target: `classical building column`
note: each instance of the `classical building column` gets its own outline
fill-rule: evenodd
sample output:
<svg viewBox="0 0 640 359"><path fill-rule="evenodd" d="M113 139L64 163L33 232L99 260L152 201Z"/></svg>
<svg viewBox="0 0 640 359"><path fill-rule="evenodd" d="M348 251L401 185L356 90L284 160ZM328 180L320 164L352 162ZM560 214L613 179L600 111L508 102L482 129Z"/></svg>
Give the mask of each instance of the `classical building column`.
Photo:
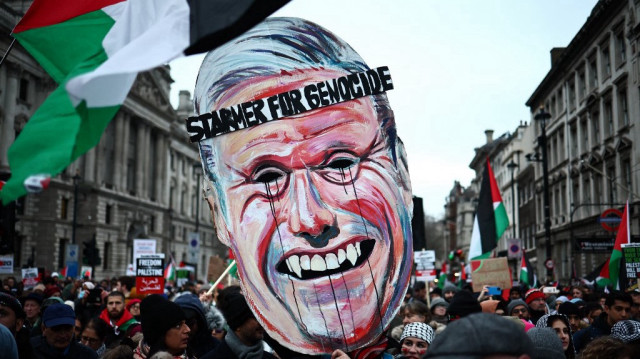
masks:
<svg viewBox="0 0 640 359"><path fill-rule="evenodd" d="M155 199L160 203L164 203L163 190L166 185L166 180L168 176L166 174L166 164L168 156L168 153L165 152L165 148L166 140L165 134L159 131L156 138L155 149L156 155L155 157L157 160L156 166L157 170L157 177L155 180L157 181L156 188Z"/></svg>
<svg viewBox="0 0 640 359"><path fill-rule="evenodd" d="M141 121L139 121L137 129L137 145L136 172L136 177L135 190L137 197L143 197L143 180L145 165L145 159L144 155L146 150L143 145L146 144L144 133L145 135L145 129L147 125Z"/></svg>
<svg viewBox="0 0 640 359"><path fill-rule="evenodd" d="M124 192L128 192L127 183L128 170L127 163L129 147L130 125L131 117L129 113L123 111L122 124L123 135L122 136L122 147L121 156L120 160L122 165L122 169L121 176L119 181L121 190Z"/></svg>
<svg viewBox="0 0 640 359"><path fill-rule="evenodd" d="M122 179L121 181L123 170L123 156L124 148L126 144L123 140L124 136L124 130L123 126L124 122L124 112L118 112L118 113L113 121L115 121L114 151L114 172L113 179L117 192L123 189L121 185Z"/></svg>
<svg viewBox="0 0 640 359"><path fill-rule="evenodd" d="M18 94L19 77L21 69L17 65L10 63L6 63L6 85L4 106L4 118L0 132L0 171L9 171L8 150L15 140L15 129L14 127L16 111L16 101Z"/></svg>

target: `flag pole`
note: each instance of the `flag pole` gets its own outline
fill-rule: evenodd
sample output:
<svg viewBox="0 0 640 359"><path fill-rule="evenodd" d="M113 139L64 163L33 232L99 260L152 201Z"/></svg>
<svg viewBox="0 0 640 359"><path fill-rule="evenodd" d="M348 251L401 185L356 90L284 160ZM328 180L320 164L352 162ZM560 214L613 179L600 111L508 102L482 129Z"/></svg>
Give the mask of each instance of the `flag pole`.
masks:
<svg viewBox="0 0 640 359"><path fill-rule="evenodd" d="M214 283L211 287L207 292L208 295L212 294L213 291L222 280L230 271L236 263L235 259L234 261L233 259L232 261L229 265L225 270Z"/></svg>
<svg viewBox="0 0 640 359"><path fill-rule="evenodd" d="M15 43L16 39L14 37L13 39L6 51L2 58L1 60L0 58L0 67L1 67L5 59L8 55L12 49Z"/></svg>

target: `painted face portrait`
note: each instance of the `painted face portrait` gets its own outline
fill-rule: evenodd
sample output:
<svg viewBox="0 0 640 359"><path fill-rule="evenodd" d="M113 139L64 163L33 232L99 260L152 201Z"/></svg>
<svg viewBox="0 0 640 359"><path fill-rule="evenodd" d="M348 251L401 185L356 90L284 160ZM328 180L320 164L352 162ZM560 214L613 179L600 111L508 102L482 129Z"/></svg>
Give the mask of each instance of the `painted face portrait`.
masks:
<svg viewBox="0 0 640 359"><path fill-rule="evenodd" d="M199 142L201 158L208 183L205 189L220 240L231 248L238 263L238 271L245 296L257 319L271 337L294 351L309 354L328 353L336 349L351 351L368 345L378 340L399 308L408 285L411 261L411 233L412 199L404 149L396 135L394 118L385 94L358 98L289 116ZM271 18L233 41L209 53L202 64L195 90L197 115L272 96L313 84L368 70L367 64L345 42L313 23L291 18Z"/></svg>

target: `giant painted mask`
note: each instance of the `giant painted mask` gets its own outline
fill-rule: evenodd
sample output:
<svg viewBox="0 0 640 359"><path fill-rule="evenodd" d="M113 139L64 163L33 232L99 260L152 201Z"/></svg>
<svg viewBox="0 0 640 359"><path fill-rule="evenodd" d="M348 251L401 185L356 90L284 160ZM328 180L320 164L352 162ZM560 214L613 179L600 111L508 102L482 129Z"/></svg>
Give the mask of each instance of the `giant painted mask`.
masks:
<svg viewBox="0 0 640 359"><path fill-rule="evenodd" d="M328 353L335 349L351 351L376 343L398 310L408 286L412 253L410 221L412 214L411 189L403 145L396 135L395 122L384 91L392 87L389 71L385 68L370 69L351 47L333 34L313 23L296 18L270 18L246 33L207 55L200 69L195 91L197 115L187 120L187 127L193 141L199 141L200 154L207 180L207 195L220 240L231 248L238 262L238 272L246 298L257 319L275 340L295 351L308 354Z"/></svg>

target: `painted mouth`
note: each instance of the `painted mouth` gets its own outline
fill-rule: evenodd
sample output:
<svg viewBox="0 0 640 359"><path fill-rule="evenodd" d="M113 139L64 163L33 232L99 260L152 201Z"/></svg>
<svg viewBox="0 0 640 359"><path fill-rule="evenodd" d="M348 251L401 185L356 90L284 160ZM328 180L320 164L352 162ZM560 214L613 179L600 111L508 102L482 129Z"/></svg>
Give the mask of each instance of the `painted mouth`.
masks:
<svg viewBox="0 0 640 359"><path fill-rule="evenodd" d="M344 272L359 266L368 259L372 252L376 241L372 239L366 239L355 243L350 243L331 252L327 252L322 254L294 254L283 260L276 266L276 270L281 273L295 277L299 279L306 280L329 276L333 274Z"/></svg>

